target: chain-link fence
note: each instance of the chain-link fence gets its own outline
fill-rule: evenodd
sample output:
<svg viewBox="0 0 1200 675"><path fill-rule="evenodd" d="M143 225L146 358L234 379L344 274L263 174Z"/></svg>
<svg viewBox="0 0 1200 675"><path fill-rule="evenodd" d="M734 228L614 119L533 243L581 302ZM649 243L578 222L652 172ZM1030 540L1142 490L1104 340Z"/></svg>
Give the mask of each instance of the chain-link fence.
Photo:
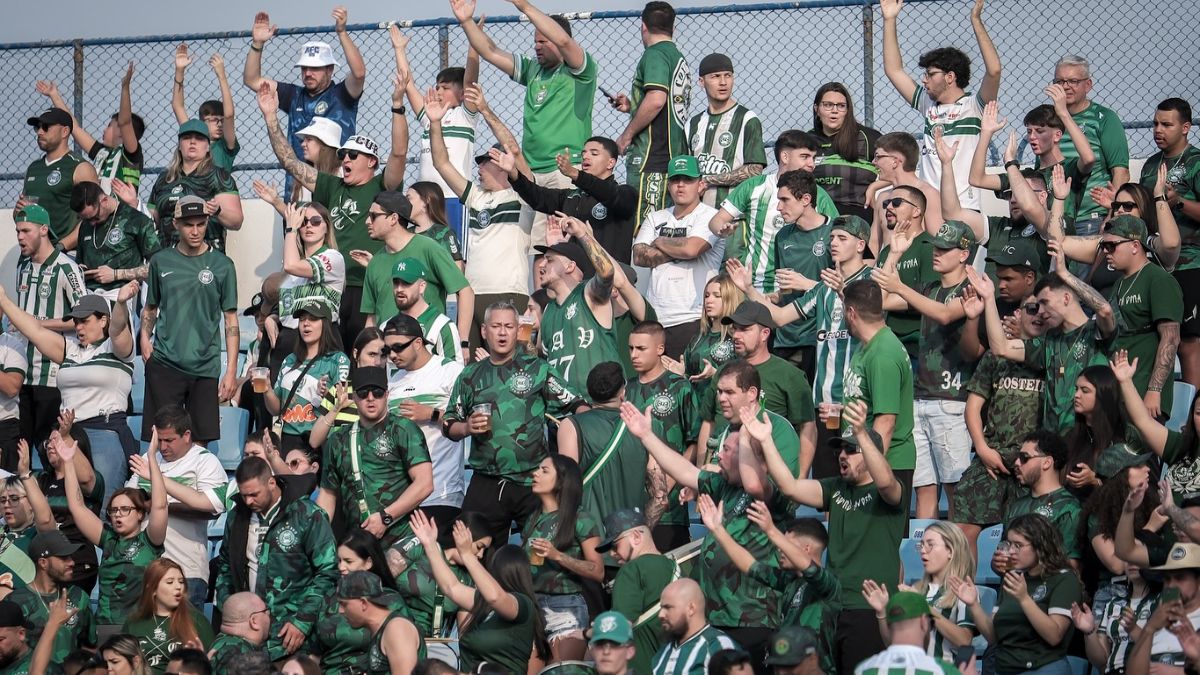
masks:
<svg viewBox="0 0 1200 675"><path fill-rule="evenodd" d="M188 41L194 61L186 77L186 106L194 111L204 99L220 98L216 80L206 61L213 52L222 54L233 86L241 151L234 172L244 196L252 196L252 178L281 182L253 93L241 84L241 72L249 47L249 32L0 45L0 85L8 92L11 113L0 121L0 204L11 204L18 195L25 168L39 154L25 119L49 105L33 86L38 79L55 80L85 129L98 136L118 106L120 78L131 60L137 65L132 94L135 111L147 121L143 144L148 177L142 182L144 195L174 151L176 125L170 106L175 46ZM1066 53L1078 53L1092 61L1095 100L1115 110L1126 124L1133 156L1147 156L1155 151L1149 128L1156 102L1169 96L1192 97L1200 84L1200 52L1193 46L1200 24L1193 0L1062 0L1053 4L1020 0L989 0L984 18L1005 65L1000 100L1014 129L1027 109L1048 100L1041 91L1052 78L1054 61ZM812 128L812 95L824 81L843 81L854 95L860 119L882 131L920 131L922 119L897 96L882 72L881 17L874 0L811 0L804 2L679 9L675 39L694 69L705 54L718 51L732 56L736 71L735 97L760 115L768 141L789 128ZM907 68L918 77L917 56L930 49L951 44L972 57L973 81L978 82L982 65L970 25L971 0L909 0L900 18L900 40ZM627 91L642 48L636 10L570 14L575 37L599 61L601 86L611 92ZM350 35L362 53L369 73L358 116L358 129L386 146L389 141L391 76L395 66L385 22L350 25ZM412 40L408 50L416 83L429 87L441 66L463 63L468 42L453 18L399 23ZM334 78L347 74L333 27L284 29L263 50L263 76L288 82L298 79L294 64L304 41L329 41L341 61ZM505 75L484 62L479 79L493 108L519 135L523 91ZM486 30L500 47L516 52L532 52L532 28L522 17L488 17ZM624 127L626 117L610 108L598 92L594 118L594 133L616 137ZM693 112L704 107L703 90L694 88ZM490 132L481 128L477 148L492 143ZM409 179L415 178L415 161L409 160Z"/></svg>

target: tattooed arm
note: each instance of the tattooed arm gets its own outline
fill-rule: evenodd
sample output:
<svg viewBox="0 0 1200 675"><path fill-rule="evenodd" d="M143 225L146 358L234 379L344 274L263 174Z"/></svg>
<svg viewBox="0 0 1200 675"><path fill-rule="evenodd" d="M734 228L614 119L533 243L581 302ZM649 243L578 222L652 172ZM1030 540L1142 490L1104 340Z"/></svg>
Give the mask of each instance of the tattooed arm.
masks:
<svg viewBox="0 0 1200 675"><path fill-rule="evenodd" d="M733 187L738 185L748 179L761 174L764 170L764 166L760 164L746 164L736 169L723 173L704 176L703 180L706 185L712 187L716 186L721 187Z"/></svg>
<svg viewBox="0 0 1200 675"><path fill-rule="evenodd" d="M646 483L648 498L645 510L645 516L647 527L653 529L669 506L669 496L670 490L669 479L653 457L648 457L646 469Z"/></svg>
<svg viewBox="0 0 1200 675"><path fill-rule="evenodd" d="M1148 386L1147 397L1151 394L1160 394L1163 388L1170 385L1175 358L1180 341L1180 324L1176 322L1164 322L1157 323L1157 331L1159 335L1159 342Z"/></svg>
<svg viewBox="0 0 1200 675"><path fill-rule="evenodd" d="M309 165L298 159L287 140L281 128L277 117L278 105L277 95L268 82L264 82L259 88L258 93L259 107L263 114L272 148L283 169L294 178L309 191L315 190L318 171L313 166Z"/></svg>
<svg viewBox="0 0 1200 675"><path fill-rule="evenodd" d="M1082 305L1093 310L1100 330L1104 337L1111 337L1116 329L1116 318L1111 306L1103 296L1094 288L1071 273L1067 266L1063 249L1058 241L1051 239L1048 243L1049 254L1056 260L1056 271L1060 278L1074 291Z"/></svg>
<svg viewBox="0 0 1200 675"><path fill-rule="evenodd" d="M653 245L644 243L635 243L632 250L632 260L633 264L641 267L652 268L672 260L672 258Z"/></svg>
<svg viewBox="0 0 1200 675"><path fill-rule="evenodd" d="M591 224L559 212L559 217L563 219L565 232L575 238L585 251L595 270L595 275L587 284L587 297L591 305L610 306L611 296L614 285L614 263L608 254L594 237Z"/></svg>

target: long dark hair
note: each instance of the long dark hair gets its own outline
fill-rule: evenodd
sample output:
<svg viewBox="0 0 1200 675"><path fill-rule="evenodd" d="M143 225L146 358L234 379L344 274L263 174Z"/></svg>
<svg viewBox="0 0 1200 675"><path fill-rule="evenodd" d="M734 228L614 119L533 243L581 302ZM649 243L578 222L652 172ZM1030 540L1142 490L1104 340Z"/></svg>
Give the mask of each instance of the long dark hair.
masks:
<svg viewBox="0 0 1200 675"><path fill-rule="evenodd" d="M1140 213L1140 217L1146 225L1148 234L1154 235L1158 233L1157 214L1151 191L1140 184L1131 182L1120 185L1114 192L1114 201L1120 192L1129 192ZM1116 215L1110 206L1108 217L1112 218Z"/></svg>
<svg viewBox="0 0 1200 675"><path fill-rule="evenodd" d="M379 540L372 534L359 528L354 528L349 531L339 544L348 548L362 559L370 560L372 565L370 571L379 577L384 587L398 593L399 589L387 562Z"/></svg>
<svg viewBox="0 0 1200 675"><path fill-rule="evenodd" d="M833 151L847 161L852 162L858 161L865 148L860 145L860 141L865 141L865 136L860 135L860 126L855 117L853 99L845 85L839 82L829 82L824 84L817 90L813 103L813 130L823 136L830 136ZM822 97L829 92L841 94L846 98L847 109L843 123L840 129L832 134L826 134L819 116L818 109Z"/></svg>
<svg viewBox="0 0 1200 675"><path fill-rule="evenodd" d="M432 181L421 181L411 184L410 189L414 190L425 205L428 214L434 223L449 227L446 204L442 188Z"/></svg>
<svg viewBox="0 0 1200 675"><path fill-rule="evenodd" d="M342 351L330 318L321 318L322 330L317 342L317 354L315 359L330 353ZM300 367L308 358L308 348L297 332L293 354L296 358L296 367Z"/></svg>
<svg viewBox="0 0 1200 675"><path fill-rule="evenodd" d="M1083 463L1093 468L1099 452L1117 442L1124 441L1128 422L1118 383L1110 367L1105 365L1095 365L1084 369L1079 375L1095 387L1095 408L1092 413L1090 427L1084 414L1076 413L1074 426L1067 434L1067 462L1063 469L1063 475L1073 471L1075 463Z"/></svg>
<svg viewBox="0 0 1200 675"><path fill-rule="evenodd" d="M582 502L582 472L577 462L569 457L558 454L548 456L556 471L556 483L553 491L558 503L556 529L551 543L560 551L570 548L576 541L576 530L577 514Z"/></svg>
<svg viewBox="0 0 1200 675"><path fill-rule="evenodd" d="M488 571L505 592L525 596L531 604L535 601L535 595L529 560L524 550L514 545L505 545L497 549L491 560ZM480 592L476 592L474 604L466 621L460 625L460 635L464 635L474 628L492 610ZM546 637L542 613L534 608L533 619L535 632L534 641L535 650L542 660L546 660L550 654L549 644Z"/></svg>
<svg viewBox="0 0 1200 675"><path fill-rule="evenodd" d="M1043 569L1043 576L1062 570L1071 570L1064 547L1062 536L1049 519L1039 513L1028 513L1015 518L1007 525L1006 534L1016 532L1028 539Z"/></svg>

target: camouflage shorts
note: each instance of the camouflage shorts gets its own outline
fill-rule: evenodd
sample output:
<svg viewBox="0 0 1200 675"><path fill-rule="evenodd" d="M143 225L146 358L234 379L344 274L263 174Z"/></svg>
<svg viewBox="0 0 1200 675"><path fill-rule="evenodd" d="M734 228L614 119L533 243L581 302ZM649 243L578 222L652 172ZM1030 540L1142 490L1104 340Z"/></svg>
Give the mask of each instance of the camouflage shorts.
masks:
<svg viewBox="0 0 1200 675"><path fill-rule="evenodd" d="M998 475L997 479L992 479L988 473L986 465L975 455L956 486L952 506L955 521L985 527L1001 522L1010 501L1017 495L1018 485L1012 476Z"/></svg>

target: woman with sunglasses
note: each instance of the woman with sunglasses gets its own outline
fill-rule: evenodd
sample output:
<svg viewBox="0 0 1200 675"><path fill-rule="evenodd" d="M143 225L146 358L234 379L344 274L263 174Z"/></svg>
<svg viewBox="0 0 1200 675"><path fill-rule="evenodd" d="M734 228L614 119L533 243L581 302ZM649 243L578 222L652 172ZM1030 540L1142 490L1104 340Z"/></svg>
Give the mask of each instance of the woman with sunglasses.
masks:
<svg viewBox="0 0 1200 675"><path fill-rule="evenodd" d="M458 238L450 227L447 217L445 198L441 187L431 181L420 181L411 185L405 194L412 206L410 219L413 231L431 238L445 248L461 271L465 269L462 245Z"/></svg>
<svg viewBox="0 0 1200 675"><path fill-rule="evenodd" d="M318 418L316 413L329 382L342 382L349 374L349 360L341 350L331 319L336 306L320 299L314 299L298 306L292 313L298 324L298 334L293 353L284 360L274 388L264 393L264 404L271 415L278 415L281 421L280 448L284 456L297 447L313 447L311 438L302 438L311 432Z"/></svg>
<svg viewBox="0 0 1200 675"><path fill-rule="evenodd" d="M105 524L86 504L81 493L81 476L77 468L81 454L73 442L58 445L58 454L62 458L67 503L76 528L91 545L100 548L102 553L99 569L99 596L95 621L101 625L119 625L136 609L141 593L141 580L148 565L163 554L168 519L166 486L157 461L158 440L156 431L152 436L147 457L151 490L149 499L143 490L136 488L120 488L110 498L106 512L109 522Z"/></svg>
<svg viewBox="0 0 1200 675"><path fill-rule="evenodd" d="M841 213L858 215L871 223L874 210L864 207L869 189L877 179L878 171L871 161L874 156L875 144L881 134L876 130L859 124L855 115L853 101L847 87L839 82L829 82L820 86L815 95L813 103L813 127L809 132L821 141L821 154L813 172L818 184L825 188Z"/></svg>
<svg viewBox="0 0 1200 675"><path fill-rule="evenodd" d="M1005 533L1011 567L1004 575L996 608L990 616L983 610L973 581L970 577L949 579L951 590L968 608L978 630L994 648L996 673L1003 675L1022 673L1041 675L1069 675L1071 669L1066 657L1072 630L1071 608L1082 600L1082 584L1071 567L1061 544L1061 535L1046 517L1035 512L1015 517L1008 523Z"/></svg>
<svg viewBox="0 0 1200 675"><path fill-rule="evenodd" d="M364 367L386 367L389 354L382 331L376 327L367 327L360 332L352 345L350 375L342 381L328 384L321 400L320 418L309 433L309 444L314 448L321 448L329 434L335 428L357 422L359 418L357 407L350 396L340 400L338 396L339 389L350 391L350 381L356 369Z"/></svg>
<svg viewBox="0 0 1200 675"><path fill-rule="evenodd" d="M155 182L146 204L159 229L159 235L164 247L173 246L178 240L178 233L174 226L175 204L182 196L196 196L206 201L205 210L209 217L204 241L220 252L225 250L226 230L237 230L242 227L243 217L241 202L236 183L231 174L213 164L207 124L192 118L179 126L177 147L166 169ZM132 191L132 207L141 208L136 196L136 191Z"/></svg>
<svg viewBox="0 0 1200 675"><path fill-rule="evenodd" d="M295 347L299 320L293 314L299 306L312 301L321 301L334 308L339 307L346 280L346 264L343 254L338 251L330 213L323 205L311 202L286 205L285 221L286 225L283 250L283 271L286 275L280 284L277 315L266 320L279 322L278 336L272 348L271 363L281 362ZM339 318L335 310L330 317L335 324Z"/></svg>
<svg viewBox="0 0 1200 675"><path fill-rule="evenodd" d="M1140 446L1140 439L1128 431L1129 423L1123 406L1118 382L1109 366L1095 365L1084 369L1077 378L1073 404L1075 423L1065 436L1067 447L1067 461L1061 473L1063 484L1083 503L1104 481L1096 472L1097 462L1102 452L1114 444L1126 442Z"/></svg>

